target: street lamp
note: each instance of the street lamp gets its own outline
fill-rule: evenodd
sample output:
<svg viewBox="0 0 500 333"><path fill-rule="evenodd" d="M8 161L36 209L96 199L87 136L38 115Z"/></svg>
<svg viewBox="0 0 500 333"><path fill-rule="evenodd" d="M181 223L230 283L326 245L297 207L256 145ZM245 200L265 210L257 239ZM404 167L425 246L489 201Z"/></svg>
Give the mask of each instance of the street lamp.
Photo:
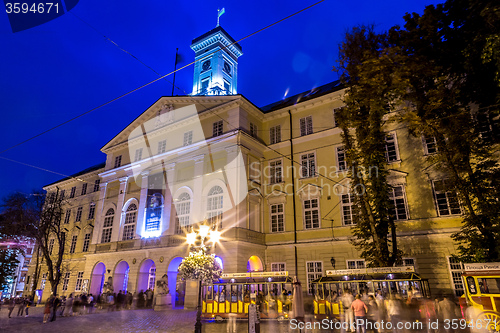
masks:
<svg viewBox="0 0 500 333"><path fill-rule="evenodd" d="M212 231L210 226L202 224L197 231L191 228L191 232L186 235L186 241L190 246L191 253L192 252L197 249L201 250L204 255L211 247L205 243L211 242L214 245L219 242L221 234L220 232L214 229ZM201 312L202 304L202 279L199 279L198 284L198 299L196 320L195 329L195 333L202 333ZM198 246L195 245L200 238L200 245Z"/></svg>

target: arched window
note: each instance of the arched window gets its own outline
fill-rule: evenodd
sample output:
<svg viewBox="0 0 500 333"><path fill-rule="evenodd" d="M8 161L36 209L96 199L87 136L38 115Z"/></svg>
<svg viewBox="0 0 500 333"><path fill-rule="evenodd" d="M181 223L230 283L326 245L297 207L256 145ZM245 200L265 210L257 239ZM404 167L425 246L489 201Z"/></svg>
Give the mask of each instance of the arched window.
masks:
<svg viewBox="0 0 500 333"><path fill-rule="evenodd" d="M154 265L152 265L149 271L148 280L148 289L154 290L155 289L156 273L156 266Z"/></svg>
<svg viewBox="0 0 500 333"><path fill-rule="evenodd" d="M103 225L102 235L101 239L101 243L106 243L111 241L111 237L114 218L114 211L111 207L106 213Z"/></svg>
<svg viewBox="0 0 500 333"><path fill-rule="evenodd" d="M177 214L176 219L176 231L175 229L176 234L182 233L182 228L189 226L190 212L190 196L188 193L184 193L179 196L175 205Z"/></svg>
<svg viewBox="0 0 500 333"><path fill-rule="evenodd" d="M137 206L134 204L130 204L126 212L125 219L124 223L123 236L122 240L125 240L134 239L137 216Z"/></svg>
<svg viewBox="0 0 500 333"><path fill-rule="evenodd" d="M207 216L208 222L213 226L217 226L220 230L222 227L223 202L223 189L219 186L214 186L209 190L207 198Z"/></svg>

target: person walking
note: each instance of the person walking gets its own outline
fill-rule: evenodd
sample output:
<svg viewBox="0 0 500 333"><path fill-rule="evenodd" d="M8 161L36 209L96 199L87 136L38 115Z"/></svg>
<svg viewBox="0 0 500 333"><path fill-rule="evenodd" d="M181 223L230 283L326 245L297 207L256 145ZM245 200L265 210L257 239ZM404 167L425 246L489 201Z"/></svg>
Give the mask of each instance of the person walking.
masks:
<svg viewBox="0 0 500 333"><path fill-rule="evenodd" d="M11 318L11 315L15 307L16 303L15 299L14 298L10 298L8 305L8 311L9 309L8 318Z"/></svg>
<svg viewBox="0 0 500 333"><path fill-rule="evenodd" d="M341 302L344 310L344 322L347 324L343 324L347 327L346 330L349 331L353 332L354 330L354 315L351 306L354 299L353 296L350 291L346 289L343 294L341 298Z"/></svg>
<svg viewBox="0 0 500 333"><path fill-rule="evenodd" d="M400 299L399 295L395 295L390 298L388 302L387 308L387 312L389 319L392 324L393 329L394 327L393 333L400 333L402 329L399 329L397 324L401 322L402 322L403 308L402 304L402 300Z"/></svg>
<svg viewBox="0 0 500 333"><path fill-rule="evenodd" d="M366 315L368 311L368 307L366 305L361 299L361 295L357 293L356 298L353 302L352 301L351 308L354 314L354 316L356 327L356 333L366 333L366 328L365 323L366 319Z"/></svg>
<svg viewBox="0 0 500 333"><path fill-rule="evenodd" d="M49 299L47 301L45 305L43 321L43 323L47 323L48 320L51 314L52 307L53 305L54 297L52 294Z"/></svg>
<svg viewBox="0 0 500 333"><path fill-rule="evenodd" d="M31 298L32 297L26 297L25 302L25 317L28 317L29 315L29 309L32 304L33 304L33 302Z"/></svg>
<svg viewBox="0 0 500 333"><path fill-rule="evenodd" d="M370 322L371 330L376 333L379 331L375 327L375 325L380 322L380 312L378 308L378 305L373 295L369 295L368 298L369 299L368 306L367 320Z"/></svg>
<svg viewBox="0 0 500 333"><path fill-rule="evenodd" d="M50 321L52 322L56 320L57 311L59 307L61 302L58 296L59 295L55 295L53 301L52 311L52 315Z"/></svg>
<svg viewBox="0 0 500 333"><path fill-rule="evenodd" d="M18 303L19 303L17 316L23 316L25 307L26 307L25 300L25 298L19 298Z"/></svg>
<svg viewBox="0 0 500 333"><path fill-rule="evenodd" d="M66 300L66 304L65 306L67 310L66 311L65 316L72 316L73 314L73 303L74 301L73 294L71 293Z"/></svg>
<svg viewBox="0 0 500 333"><path fill-rule="evenodd" d="M60 309L59 316L62 317L65 310L66 303L67 299L66 301L66 296L62 296L60 305Z"/></svg>

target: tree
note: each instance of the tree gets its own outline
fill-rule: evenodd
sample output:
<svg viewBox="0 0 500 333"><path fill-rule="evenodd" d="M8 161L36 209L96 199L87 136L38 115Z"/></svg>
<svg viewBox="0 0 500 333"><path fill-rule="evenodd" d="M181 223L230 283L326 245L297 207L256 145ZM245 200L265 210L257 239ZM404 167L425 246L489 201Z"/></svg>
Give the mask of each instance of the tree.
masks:
<svg viewBox="0 0 500 333"><path fill-rule="evenodd" d="M207 282L211 282L220 278L222 272L221 268L215 259L215 254L206 254L204 250L200 250L195 252L190 252L189 256L183 259L178 269L181 278L186 279L190 279L202 281Z"/></svg>
<svg viewBox="0 0 500 333"><path fill-rule="evenodd" d="M34 239L36 243L36 251L42 255L43 264L47 270L47 278L51 285L51 290L53 294L57 294L57 290L61 279L62 273L61 271L66 242L66 236L62 223L63 207L64 201L58 190L56 192L47 194L47 198L43 193L34 193L28 196L19 193L15 193L10 195L4 199L3 208L3 213L4 218L0 227L0 231L8 235L14 235L26 237L30 239ZM40 271L36 266L34 283L38 281Z"/></svg>
<svg viewBox="0 0 500 333"><path fill-rule="evenodd" d="M387 69L392 63L387 34L375 34L373 27L360 26L345 34L345 41L341 44L338 70L342 72L341 79L347 90L344 99L345 107L336 118L343 132L342 137L351 181L351 190L350 195L355 211L353 215L353 229L354 238L350 241L361 251L361 257L365 258L371 266L392 266L400 257L395 237L389 237L389 233L395 234L394 222L390 215L389 196L389 186L387 182L386 135L384 131L384 118L394 103L392 87L394 78Z"/></svg>
<svg viewBox="0 0 500 333"><path fill-rule="evenodd" d="M14 249L5 247L1 247L0 250L0 291L5 291L10 284L15 278L14 274L19 263L19 261L17 258L20 252L18 249Z"/></svg>
<svg viewBox="0 0 500 333"><path fill-rule="evenodd" d="M351 177L355 184L366 185L368 196L356 196L357 204L360 209L355 235L359 239L355 244L364 249L363 256L372 260L374 255L366 252L374 250L377 257L382 253L384 241L375 240L387 230L382 219L386 210L383 206L384 174L377 186L369 182L363 183L364 178L357 179L356 164L362 165L370 160L378 166L381 138L376 136L379 130L383 104L389 109L397 105L404 107L392 120L408 128L412 135L435 138L438 153L428 158L429 162L448 176L452 185L446 190L456 192L462 204L463 216L461 230L452 236L458 244L459 259L466 261L500 261L500 192L498 156L493 155L500 140L498 127L500 86L500 5L490 0L448 0L445 4L426 7L423 16L415 13L406 15L404 28L395 26L386 33L377 34L366 28L356 29L346 35L346 40L341 47L340 68L345 71L342 76L347 88L345 124L340 126L344 129L345 142L348 147L347 156L353 166ZM381 191L379 196L369 193L370 188ZM350 137L349 128L355 128L355 136ZM376 124L361 124L367 120ZM367 208L379 213L373 215ZM363 149L364 144L371 149ZM375 226L380 226L380 234Z"/></svg>

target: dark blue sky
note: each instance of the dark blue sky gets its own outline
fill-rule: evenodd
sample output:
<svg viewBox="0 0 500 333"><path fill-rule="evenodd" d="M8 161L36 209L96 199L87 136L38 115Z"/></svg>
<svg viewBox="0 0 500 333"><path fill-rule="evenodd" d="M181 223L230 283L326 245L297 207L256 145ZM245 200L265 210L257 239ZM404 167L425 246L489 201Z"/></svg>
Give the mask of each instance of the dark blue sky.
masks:
<svg viewBox="0 0 500 333"><path fill-rule="evenodd" d="M194 53L189 47L192 39L215 27L217 19L217 8L225 7L225 13L221 18L221 25L233 38L237 40L314 3L314 1L221 1L179 1L81 0L72 11L48 23L22 32L12 33L6 13L0 13L0 104L2 119L0 152L45 130L98 106L159 77L147 65L163 75L173 71L176 47L184 58L182 66L194 60ZM394 25L403 23L402 16L407 12L422 12L426 5L440 3L430 0L369 1L326 1L279 24L240 42L244 55L239 59L238 92L260 107L282 99L287 89L289 96L338 79L332 70L344 32L357 24L375 24L377 30L386 30ZM105 157L99 149L161 96L170 96L172 86L164 79L33 140L1 154L0 157L8 158L66 175L71 174L104 161ZM1 180L0 198L13 191L29 192L64 177L56 174L0 159ZM192 66L176 73L176 95L191 93L193 72ZM126 50L141 61L136 60L119 48ZM120 48L106 40L104 36L114 41Z"/></svg>

